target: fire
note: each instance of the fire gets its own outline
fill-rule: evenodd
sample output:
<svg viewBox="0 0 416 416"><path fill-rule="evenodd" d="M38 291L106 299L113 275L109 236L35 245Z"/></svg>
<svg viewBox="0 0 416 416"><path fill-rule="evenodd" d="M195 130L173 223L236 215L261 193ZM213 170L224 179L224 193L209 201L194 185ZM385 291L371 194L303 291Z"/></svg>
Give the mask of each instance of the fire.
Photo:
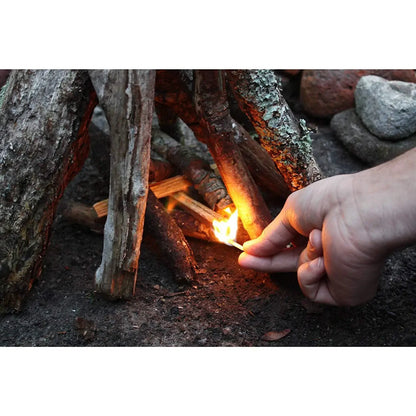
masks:
<svg viewBox="0 0 416 416"><path fill-rule="evenodd" d="M228 245L235 245L231 243L236 239L238 226L238 212L237 208L232 214L230 208L226 208L225 212L230 213L229 219L221 221L213 220L213 226L215 235L218 240Z"/></svg>

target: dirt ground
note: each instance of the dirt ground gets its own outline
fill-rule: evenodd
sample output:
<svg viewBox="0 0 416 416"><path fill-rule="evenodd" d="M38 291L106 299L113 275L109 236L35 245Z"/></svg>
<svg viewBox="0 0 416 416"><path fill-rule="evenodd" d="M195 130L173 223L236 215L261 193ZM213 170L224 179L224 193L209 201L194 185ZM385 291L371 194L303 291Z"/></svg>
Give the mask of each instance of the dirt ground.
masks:
<svg viewBox="0 0 416 416"><path fill-rule="evenodd" d="M94 274L101 260L102 236L76 226L64 220L58 211L41 279L33 286L21 313L0 316L0 346L395 346L416 345L416 246L394 254L387 260L377 296L367 304L351 308L339 308L315 304L305 299L298 287L295 274L273 275L262 274L240 268L237 263L239 251L233 247L190 239L199 268L196 285L182 288L176 284L168 267L152 251L145 237L142 247L136 294L131 301L110 302L93 291ZM321 122L318 133L313 135L314 153L325 176L358 171L366 167L352 156L336 140L327 124ZM67 188L64 197L91 204L107 196L107 187L93 165L88 160L83 169ZM272 331L288 333L276 341L267 340L266 334ZM273 214L278 213L279 205L271 202Z"/></svg>

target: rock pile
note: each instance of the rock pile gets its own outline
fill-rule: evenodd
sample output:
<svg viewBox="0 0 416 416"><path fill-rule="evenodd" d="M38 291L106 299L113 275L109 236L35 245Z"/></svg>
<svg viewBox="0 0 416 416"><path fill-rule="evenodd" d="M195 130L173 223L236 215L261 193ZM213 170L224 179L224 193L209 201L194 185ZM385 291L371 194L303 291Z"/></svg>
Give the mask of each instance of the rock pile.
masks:
<svg viewBox="0 0 416 416"><path fill-rule="evenodd" d="M330 118L335 114L354 106L354 96L355 88L358 82L363 76L370 75L376 75L388 80L397 80L407 82L416 82L416 73L412 70L303 70L300 88L300 100L305 112L311 116L321 118Z"/></svg>
<svg viewBox="0 0 416 416"><path fill-rule="evenodd" d="M355 107L336 114L332 119L330 124L339 139L349 151L363 161L371 165L375 165L391 159L408 150L416 145L416 83L397 81L389 81L378 76L363 76L356 85L355 94Z"/></svg>

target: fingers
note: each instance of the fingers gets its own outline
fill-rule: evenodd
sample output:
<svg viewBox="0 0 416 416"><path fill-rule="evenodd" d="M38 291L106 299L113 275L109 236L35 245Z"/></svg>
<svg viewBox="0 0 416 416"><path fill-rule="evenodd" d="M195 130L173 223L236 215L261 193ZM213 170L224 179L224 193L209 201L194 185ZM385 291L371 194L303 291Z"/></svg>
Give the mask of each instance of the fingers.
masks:
<svg viewBox="0 0 416 416"><path fill-rule="evenodd" d="M283 209L279 215L267 226L258 238L244 243L243 247L245 252L251 255L264 257L273 255L280 251L285 249L287 245L297 238L300 235L293 229L288 220L285 209Z"/></svg>
<svg viewBox="0 0 416 416"><path fill-rule="evenodd" d="M324 263L323 257L318 257L313 260L302 264L298 269L298 281L302 291L306 297L315 302L323 303L333 305L338 304L331 294L328 288Z"/></svg>
<svg viewBox="0 0 416 416"><path fill-rule="evenodd" d="M244 252L240 255L238 261L240 266L257 270L259 271L272 273L277 272L295 272L297 269L298 259L303 247L293 247L295 248L286 249L279 252L272 256L264 257L255 256Z"/></svg>
<svg viewBox="0 0 416 416"><path fill-rule="evenodd" d="M315 229L311 231L309 236L308 243L306 247L299 256L298 267L303 264L313 260L318 257L323 256L322 234L321 230Z"/></svg>

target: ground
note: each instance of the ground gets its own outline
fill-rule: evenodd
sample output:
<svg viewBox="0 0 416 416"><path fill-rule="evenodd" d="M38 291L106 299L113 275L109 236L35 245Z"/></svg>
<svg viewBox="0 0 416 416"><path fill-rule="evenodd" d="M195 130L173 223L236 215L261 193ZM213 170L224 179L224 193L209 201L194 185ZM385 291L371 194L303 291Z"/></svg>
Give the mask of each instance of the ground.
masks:
<svg viewBox="0 0 416 416"><path fill-rule="evenodd" d="M367 304L358 307L342 308L319 305L306 300L298 287L295 274L269 275L242 269L237 264L239 251L233 247L190 239L199 267L196 284L191 287L181 287L176 284L168 267L152 251L145 237L142 247L136 294L130 301L111 302L94 292L94 274L101 260L102 236L68 223L58 211L41 277L33 287L20 313L0 316L0 346L385 346L416 345L416 246L393 254L387 261L377 296ZM366 167L349 155L334 137L327 123L320 123L318 133L313 135L313 149L318 162L325 176L358 171ZM66 190L64 197L91 204L106 197L107 189L93 165L88 160L83 169ZM273 213L278 213L279 205L272 205ZM283 337L273 341L282 332Z"/></svg>

